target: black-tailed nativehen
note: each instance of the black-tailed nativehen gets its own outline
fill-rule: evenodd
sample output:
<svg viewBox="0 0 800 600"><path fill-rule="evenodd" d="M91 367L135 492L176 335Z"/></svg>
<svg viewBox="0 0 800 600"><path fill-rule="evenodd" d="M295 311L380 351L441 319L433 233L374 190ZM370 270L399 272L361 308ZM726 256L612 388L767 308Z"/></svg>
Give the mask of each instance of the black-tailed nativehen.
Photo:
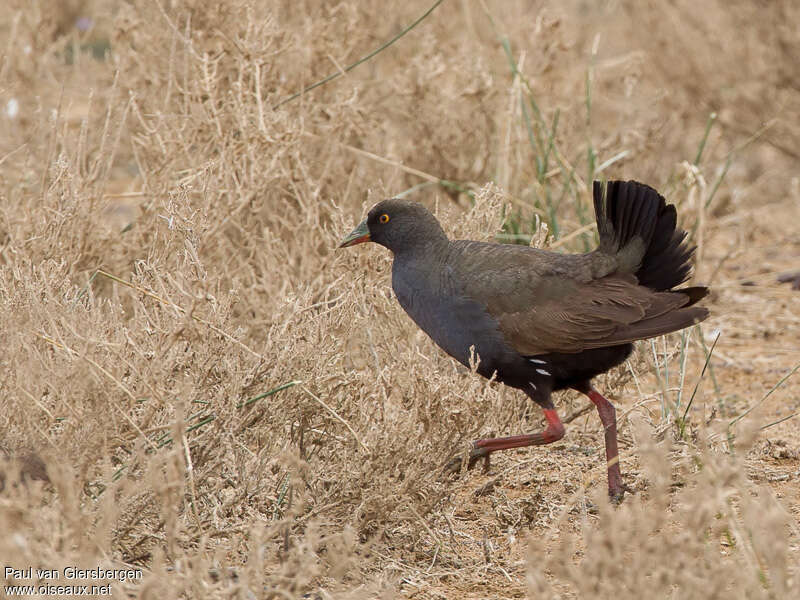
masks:
<svg viewBox="0 0 800 600"><path fill-rule="evenodd" d="M342 242L340 248L369 241L381 244L393 252L392 287L402 308L445 352L468 367L472 348L478 361L477 373L523 391L543 409L547 427L539 433L475 441L468 465L499 450L552 443L562 438L565 430L550 396L554 391L571 388L585 394L596 407L604 427L609 496L620 501L625 490L619 467L615 407L590 384L593 378L622 363L631 354L633 342L686 328L707 318L709 311L694 304L709 293L706 287L678 287L689 278L694 248L685 242L686 232L677 227L676 209L651 187L634 181L611 181L605 186L595 181L593 191L600 247L586 254L562 254L523 246L448 239L436 218L420 203L390 198L375 205L364 220Z"/></svg>

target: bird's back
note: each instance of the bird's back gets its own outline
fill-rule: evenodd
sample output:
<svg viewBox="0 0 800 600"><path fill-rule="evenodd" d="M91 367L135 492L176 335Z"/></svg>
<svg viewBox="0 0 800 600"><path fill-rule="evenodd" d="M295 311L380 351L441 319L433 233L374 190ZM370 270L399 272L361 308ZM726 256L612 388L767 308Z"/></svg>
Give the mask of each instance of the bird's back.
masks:
<svg viewBox="0 0 800 600"><path fill-rule="evenodd" d="M447 259L452 285L464 294L481 302L508 311L523 310L535 304L569 294L575 291L578 285L613 273L616 267L615 261L596 253L578 254L564 254L517 245L501 244L462 240L451 241Z"/></svg>

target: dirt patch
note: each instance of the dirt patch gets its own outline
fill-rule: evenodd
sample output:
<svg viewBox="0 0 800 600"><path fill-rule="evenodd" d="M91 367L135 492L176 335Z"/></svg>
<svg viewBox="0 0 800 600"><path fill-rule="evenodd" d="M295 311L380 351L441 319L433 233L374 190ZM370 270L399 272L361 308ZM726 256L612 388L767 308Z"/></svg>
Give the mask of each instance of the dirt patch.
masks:
<svg viewBox="0 0 800 600"><path fill-rule="evenodd" d="M800 371L800 293L790 285L800 265L798 161L800 105L796 74L798 8L788 0L754 8L748 3L613 3L445 2L395 44L353 70L344 70L420 17L434 2L385 7L375 3L133 2L90 0L47 11L33 3L11 2L0 34L0 306L3 472L0 551L7 585L44 584L26 568L66 569L140 569L142 578L95 578L115 595L174 597L475 598L652 596L786 598L797 594L800 500ZM604 177L642 180L664 192L698 246L695 282L710 285L712 318L691 331L640 343L627 364L596 383L618 406L623 477L636 492L617 510L606 503L601 422L576 393L556 397L561 416L573 415L564 439L551 447L502 453L489 469L447 478L440 467L475 438L537 430L542 416L512 390L486 382L448 359L404 314L390 292L388 253L377 246L336 253L337 242L376 200L406 194L433 208L451 236L540 244L576 253L593 247L591 180ZM278 106L284 99L333 73L345 74ZM32 457L42 477L31 477L17 457Z"/></svg>

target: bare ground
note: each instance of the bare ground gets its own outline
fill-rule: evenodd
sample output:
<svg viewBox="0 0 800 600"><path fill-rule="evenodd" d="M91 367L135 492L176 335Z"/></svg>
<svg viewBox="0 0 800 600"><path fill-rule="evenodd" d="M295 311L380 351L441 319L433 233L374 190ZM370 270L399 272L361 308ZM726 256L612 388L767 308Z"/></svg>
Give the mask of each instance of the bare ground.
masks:
<svg viewBox="0 0 800 600"><path fill-rule="evenodd" d="M798 15L794 2L597 3L445 1L397 43L341 77L284 103L293 93L344 68L390 39L434 4L426 1L379 7L370 3L154 2L77 1L52 7L12 0L0 25L0 376L4 476L0 502L0 554L4 568L141 568L142 580L110 583L114 597L417 598L788 598L797 596L800 525L800 379L800 299L789 275L800 270ZM485 382L446 358L407 318L391 296L388 253L374 246L335 252L337 242L374 201L403 192L435 209L454 237L532 241L565 251L583 251L593 244L590 184L597 177L634 178L658 187L675 205L698 247L695 281L711 285L711 319L689 332L640 343L628 364L596 382L618 406L624 478L635 491L618 509L607 505L600 422L579 395L561 394L556 405L569 422L566 438L553 446L496 455L490 469L445 478L440 467L475 438L539 429L540 413L511 390ZM5 585L43 583L5 570Z"/></svg>

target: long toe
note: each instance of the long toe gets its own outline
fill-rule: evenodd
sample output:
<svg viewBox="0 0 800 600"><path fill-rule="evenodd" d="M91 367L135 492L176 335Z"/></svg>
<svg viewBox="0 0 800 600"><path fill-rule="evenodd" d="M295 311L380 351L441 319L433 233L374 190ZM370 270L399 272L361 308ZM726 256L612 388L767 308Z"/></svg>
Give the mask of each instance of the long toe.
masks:
<svg viewBox="0 0 800 600"><path fill-rule="evenodd" d="M485 469L488 469L489 450L485 448L473 447L469 454L467 469L472 469L478 460L482 459L482 458L486 460ZM449 461L444 467L444 471L448 473L459 473L461 470L463 459L463 455L458 455Z"/></svg>
<svg viewBox="0 0 800 600"><path fill-rule="evenodd" d="M619 486L609 487L609 498L612 504L618 505L624 500L625 491L635 495L635 490L622 482Z"/></svg>
<svg viewBox="0 0 800 600"><path fill-rule="evenodd" d="M612 503L613 504L620 504L625 496L625 492L628 492L630 494L634 494L637 492L633 488L628 485L621 483L618 487L614 489L608 488L608 496Z"/></svg>
<svg viewBox="0 0 800 600"><path fill-rule="evenodd" d="M617 489L609 489L609 499L612 504L617 505L621 504L624 498L625 487Z"/></svg>

